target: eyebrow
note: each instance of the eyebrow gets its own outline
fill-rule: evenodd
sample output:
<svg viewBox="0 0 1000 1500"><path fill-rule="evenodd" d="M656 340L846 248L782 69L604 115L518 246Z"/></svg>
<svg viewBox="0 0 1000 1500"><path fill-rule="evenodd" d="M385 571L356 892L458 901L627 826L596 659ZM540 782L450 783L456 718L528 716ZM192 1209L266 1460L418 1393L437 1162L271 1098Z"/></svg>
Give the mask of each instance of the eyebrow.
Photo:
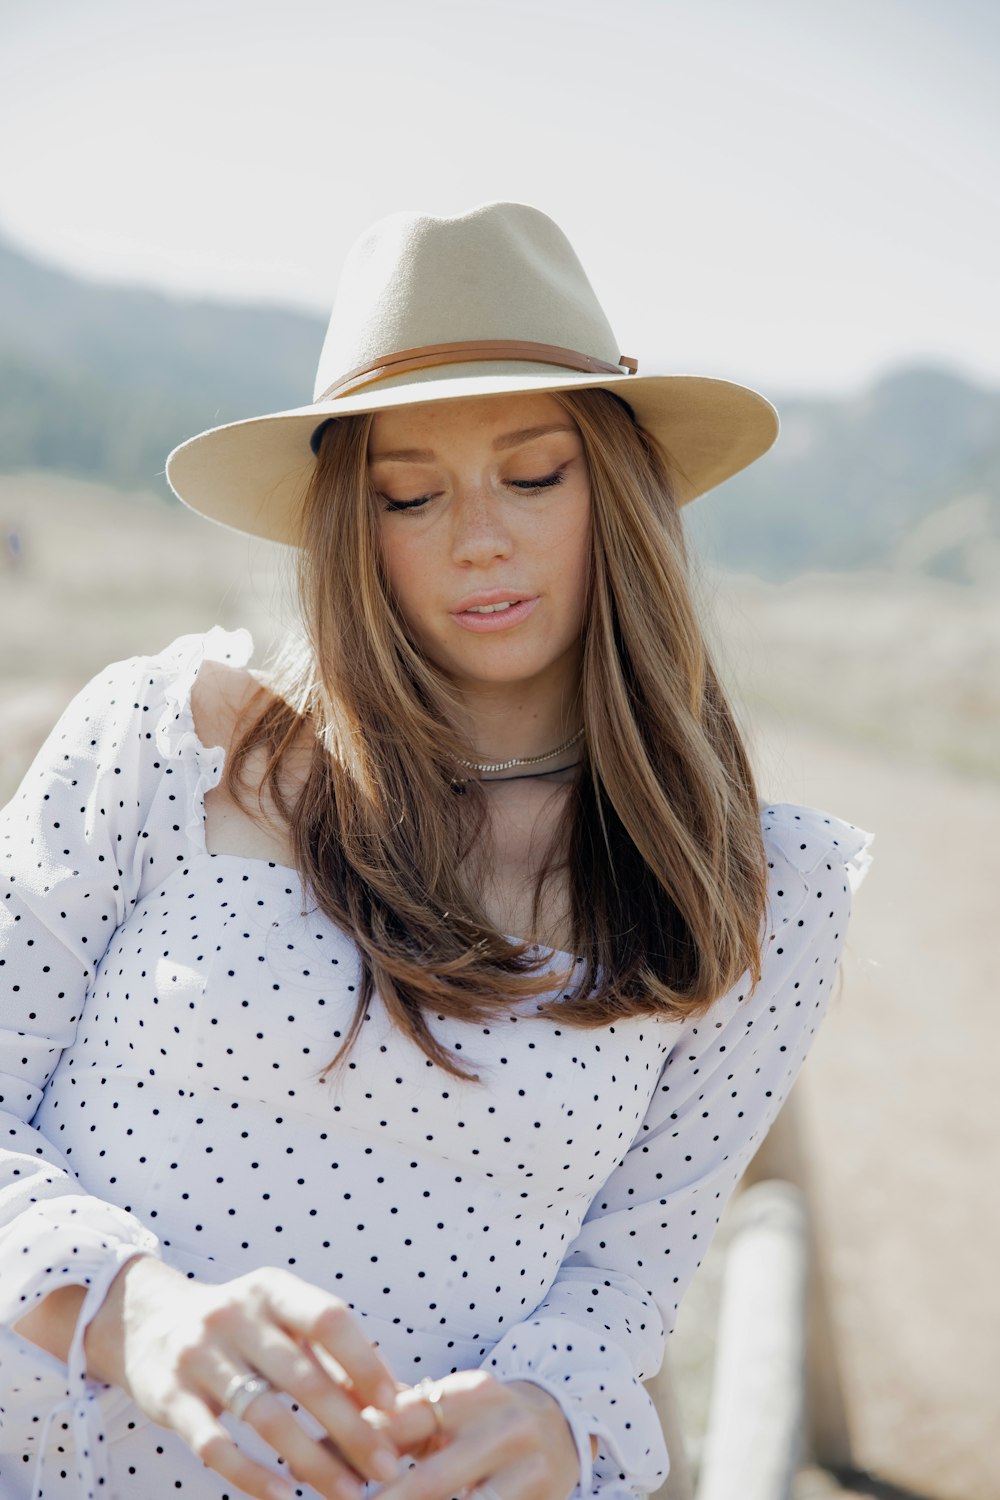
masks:
<svg viewBox="0 0 1000 1500"><path fill-rule="evenodd" d="M556 432L575 432L576 428L572 425L561 423L552 423L509 432L496 438L492 446L495 451L504 451L518 447L540 437ZM433 461L436 456L432 449L400 449L371 454L369 459L371 463L384 462L416 463Z"/></svg>

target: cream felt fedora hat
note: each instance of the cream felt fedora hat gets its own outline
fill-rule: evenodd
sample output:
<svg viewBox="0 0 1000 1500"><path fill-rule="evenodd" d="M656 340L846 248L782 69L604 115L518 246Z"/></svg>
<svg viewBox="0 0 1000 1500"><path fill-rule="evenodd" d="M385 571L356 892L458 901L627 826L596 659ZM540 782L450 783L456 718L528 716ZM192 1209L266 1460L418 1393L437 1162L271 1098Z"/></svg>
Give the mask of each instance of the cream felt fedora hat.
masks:
<svg viewBox="0 0 1000 1500"><path fill-rule="evenodd" d="M345 262L321 356L312 404L211 429L178 446L167 460L167 478L176 495L194 510L224 525L274 541L297 544L301 506L315 461L313 436L328 418L423 402L505 393L555 391L602 386L627 400L639 424L659 442L672 469L678 503L687 503L748 465L770 448L778 432L777 412L763 396L731 381L691 375L636 373L636 361L623 355L572 246L552 219L529 205L498 201L451 218L406 212L383 218L361 235Z"/></svg>

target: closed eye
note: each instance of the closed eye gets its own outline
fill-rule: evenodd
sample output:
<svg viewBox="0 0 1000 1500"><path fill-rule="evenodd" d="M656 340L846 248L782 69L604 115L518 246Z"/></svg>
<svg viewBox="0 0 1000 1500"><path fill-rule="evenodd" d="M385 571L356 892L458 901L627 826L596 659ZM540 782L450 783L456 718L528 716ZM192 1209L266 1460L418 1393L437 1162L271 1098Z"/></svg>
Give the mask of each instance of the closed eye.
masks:
<svg viewBox="0 0 1000 1500"><path fill-rule="evenodd" d="M564 475L561 469L542 479L518 481L509 481L512 487L528 492L553 487L563 482Z"/></svg>
<svg viewBox="0 0 1000 1500"><path fill-rule="evenodd" d="M385 502L385 510L388 512L405 511L425 505L430 499L435 498L431 495L427 495L408 501L397 501L391 500L384 496L380 496Z"/></svg>
<svg viewBox="0 0 1000 1500"><path fill-rule="evenodd" d="M551 474L538 479L506 481L509 486L523 493L533 493L557 486L564 481L563 467ZM387 512L399 512L415 509L423 506L436 497L433 493L409 500L393 500L383 495L379 496L385 502L384 507Z"/></svg>

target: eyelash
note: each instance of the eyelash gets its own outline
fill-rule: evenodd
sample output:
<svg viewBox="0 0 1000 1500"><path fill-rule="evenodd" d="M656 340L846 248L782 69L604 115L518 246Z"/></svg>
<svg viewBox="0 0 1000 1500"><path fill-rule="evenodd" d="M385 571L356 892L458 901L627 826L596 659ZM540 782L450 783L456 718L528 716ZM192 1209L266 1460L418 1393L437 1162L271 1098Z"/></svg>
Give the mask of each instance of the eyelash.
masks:
<svg viewBox="0 0 1000 1500"><path fill-rule="evenodd" d="M536 493L556 486L563 482L564 473L560 470L542 479L531 481L510 481L511 486L523 493ZM420 507L427 503L434 496L426 495L410 501L398 501L386 500L384 509L388 512L398 512L410 510Z"/></svg>

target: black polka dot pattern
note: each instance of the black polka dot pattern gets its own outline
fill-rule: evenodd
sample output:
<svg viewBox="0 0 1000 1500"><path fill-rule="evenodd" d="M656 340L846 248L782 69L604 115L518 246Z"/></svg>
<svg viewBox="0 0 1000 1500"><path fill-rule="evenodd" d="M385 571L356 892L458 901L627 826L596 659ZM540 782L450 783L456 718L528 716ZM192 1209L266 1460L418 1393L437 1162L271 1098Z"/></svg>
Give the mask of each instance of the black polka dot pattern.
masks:
<svg viewBox="0 0 1000 1500"><path fill-rule="evenodd" d="M829 1003L854 889L870 862L868 834L814 809L783 804L761 809L771 877L761 985L736 985L703 1020L684 1025L644 1016L591 1032L559 1026L526 1001L485 1025L430 1018L435 1034L479 1070L482 1087L453 1080L398 1034L374 1001L348 1066L329 1084L317 1078L353 1015L359 968L354 945L313 908L291 869L205 850L203 796L220 778L223 752L198 744L189 692L203 657L245 664L253 647L247 634L218 631L182 638L159 656L115 664L91 683L61 718L0 824L0 1494L57 1497L189 1495L214 1500L232 1492L167 1432L144 1421L121 1393L86 1382L79 1350L66 1369L11 1331L23 1310L61 1284L87 1283L94 1309L124 1258L147 1249L192 1275L220 1281L267 1263L288 1268L346 1299L403 1381L481 1365L504 1379L533 1379L559 1400L573 1428L581 1461L580 1494L622 1497L658 1488L670 1463L643 1381L656 1371L685 1290L706 1252L727 1199L790 1089Z"/></svg>

